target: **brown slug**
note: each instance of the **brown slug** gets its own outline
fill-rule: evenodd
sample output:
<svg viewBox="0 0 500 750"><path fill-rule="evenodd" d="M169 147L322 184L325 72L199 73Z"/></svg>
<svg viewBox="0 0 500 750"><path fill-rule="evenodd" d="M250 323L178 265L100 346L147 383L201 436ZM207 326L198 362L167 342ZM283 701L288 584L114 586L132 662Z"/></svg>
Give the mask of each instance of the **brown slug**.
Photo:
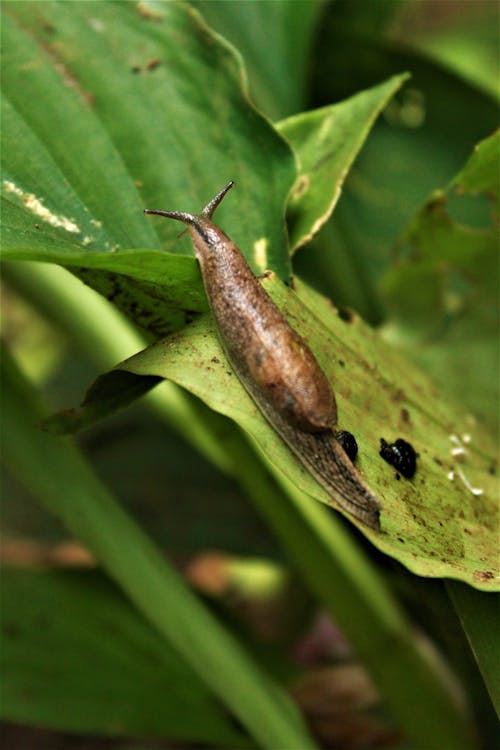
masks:
<svg viewBox="0 0 500 750"><path fill-rule="evenodd" d="M187 225L200 267L207 296L222 345L230 363L244 386L264 416L298 458L343 509L370 527L378 530L380 504L359 476L333 432L337 419L336 401L329 381L303 338L293 330L253 273L239 249L211 220L213 213L233 184L231 180L207 205L199 215L176 211L145 209L145 213L160 215L183 222Z"/></svg>

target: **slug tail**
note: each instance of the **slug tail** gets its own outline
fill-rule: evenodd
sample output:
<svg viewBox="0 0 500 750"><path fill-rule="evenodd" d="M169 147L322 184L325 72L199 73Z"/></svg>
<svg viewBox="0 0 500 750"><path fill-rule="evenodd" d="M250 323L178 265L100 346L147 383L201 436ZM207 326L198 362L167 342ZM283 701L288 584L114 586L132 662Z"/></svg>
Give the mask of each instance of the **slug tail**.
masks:
<svg viewBox="0 0 500 750"><path fill-rule="evenodd" d="M267 419L281 436L286 444L319 483L330 495L335 503L343 510L373 530L380 531L380 515L381 505L359 474L331 430L315 433L305 432L287 423L276 411L271 414L266 414Z"/></svg>

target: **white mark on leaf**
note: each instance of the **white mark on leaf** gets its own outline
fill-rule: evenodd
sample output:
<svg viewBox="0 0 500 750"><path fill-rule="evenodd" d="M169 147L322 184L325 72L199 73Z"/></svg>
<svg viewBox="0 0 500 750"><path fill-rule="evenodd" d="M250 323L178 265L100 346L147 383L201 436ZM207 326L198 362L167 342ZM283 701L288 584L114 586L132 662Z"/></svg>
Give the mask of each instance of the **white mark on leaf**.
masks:
<svg viewBox="0 0 500 750"><path fill-rule="evenodd" d="M454 434L449 435L449 439L453 446L450 450L450 455L460 463L465 464L469 455L469 451L466 446L471 443L471 436L467 433L459 437ZM469 492L475 496L483 495L484 491L482 488L474 487L468 479L459 465L455 469L450 471L447 476L450 481L455 481L457 475Z"/></svg>
<svg viewBox="0 0 500 750"><path fill-rule="evenodd" d="M55 227L62 228L69 232L76 233L80 233L81 231L77 224L70 219L62 215L55 214L43 205L42 201L36 197L33 193L27 193L10 181L5 180L3 184L5 191L12 193L19 197L22 201L25 207L38 217Z"/></svg>

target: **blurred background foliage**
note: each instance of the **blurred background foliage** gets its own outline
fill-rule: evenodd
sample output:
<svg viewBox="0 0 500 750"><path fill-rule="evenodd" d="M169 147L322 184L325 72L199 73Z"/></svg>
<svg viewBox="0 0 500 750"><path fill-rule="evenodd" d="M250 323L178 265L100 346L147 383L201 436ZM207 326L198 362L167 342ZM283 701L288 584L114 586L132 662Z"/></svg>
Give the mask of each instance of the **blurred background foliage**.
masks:
<svg viewBox="0 0 500 750"><path fill-rule="evenodd" d="M478 296L455 298L463 286L445 288L444 297L455 296L444 326L409 317L394 291L394 275L403 259L411 257L410 222L437 188L446 191L446 213L455 221L476 229L491 228L491 205L486 196L458 196L450 182L464 165L477 143L492 134L498 122L498 8L488 0L389 0L367 3L363 0L203 2L192 3L212 27L240 51L248 73L250 95L258 107L271 121L341 100L402 71L410 70L411 79L378 120L348 177L334 215L311 245L299 249L292 262L296 272L340 305L352 307L449 386L452 395L461 398L495 430L497 422L498 353L494 342L498 320L491 311L498 291L491 285L479 311L473 307ZM349 653L349 649L331 621L323 630L307 587L293 578L293 605L285 595L292 574L272 535L239 487L141 403L84 433L78 441L103 481L177 563L191 574L191 582L246 635L267 658L274 638L283 653L293 641L320 654L317 664L329 654ZM3 269L2 335L26 373L36 382L54 409L78 402L97 370L114 365L113 354L86 347L85 333L79 339L50 306L50 286L40 289L38 271L10 264ZM443 583L417 580L393 562L374 555L374 560L415 622L442 648L458 673L469 683L468 698L481 730L479 742L486 750L494 742L495 718L475 665L463 648L463 634L443 609ZM43 511L13 475L3 472L2 522L5 560L12 564L84 565L89 562L81 548L68 543L67 531ZM237 565L248 557L264 560L264 574L250 567L241 572ZM391 731L377 727L370 736L373 747L377 741L391 742ZM262 590L282 591L270 607L262 607ZM316 736L328 746L330 727L315 727ZM258 587L258 605L248 595L249 581ZM100 312L97 305L92 329L98 328ZM66 584L55 580L56 594ZM122 749L133 746L120 739ZM29 579L21 583L29 591Z"/></svg>

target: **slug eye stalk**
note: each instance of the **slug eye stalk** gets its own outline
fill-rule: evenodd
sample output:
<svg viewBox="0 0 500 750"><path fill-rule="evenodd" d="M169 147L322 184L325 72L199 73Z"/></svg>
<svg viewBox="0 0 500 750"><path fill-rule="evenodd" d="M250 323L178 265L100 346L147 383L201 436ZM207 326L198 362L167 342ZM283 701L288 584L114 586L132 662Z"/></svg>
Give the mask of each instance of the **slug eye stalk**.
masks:
<svg viewBox="0 0 500 750"><path fill-rule="evenodd" d="M151 214L158 215L180 221L190 225L193 225L198 217L187 212L152 209L147 208L143 210L145 214ZM211 218L216 209L230 189L234 186L234 181L230 180L224 188L219 191L216 195L202 210L200 216L209 219Z"/></svg>

